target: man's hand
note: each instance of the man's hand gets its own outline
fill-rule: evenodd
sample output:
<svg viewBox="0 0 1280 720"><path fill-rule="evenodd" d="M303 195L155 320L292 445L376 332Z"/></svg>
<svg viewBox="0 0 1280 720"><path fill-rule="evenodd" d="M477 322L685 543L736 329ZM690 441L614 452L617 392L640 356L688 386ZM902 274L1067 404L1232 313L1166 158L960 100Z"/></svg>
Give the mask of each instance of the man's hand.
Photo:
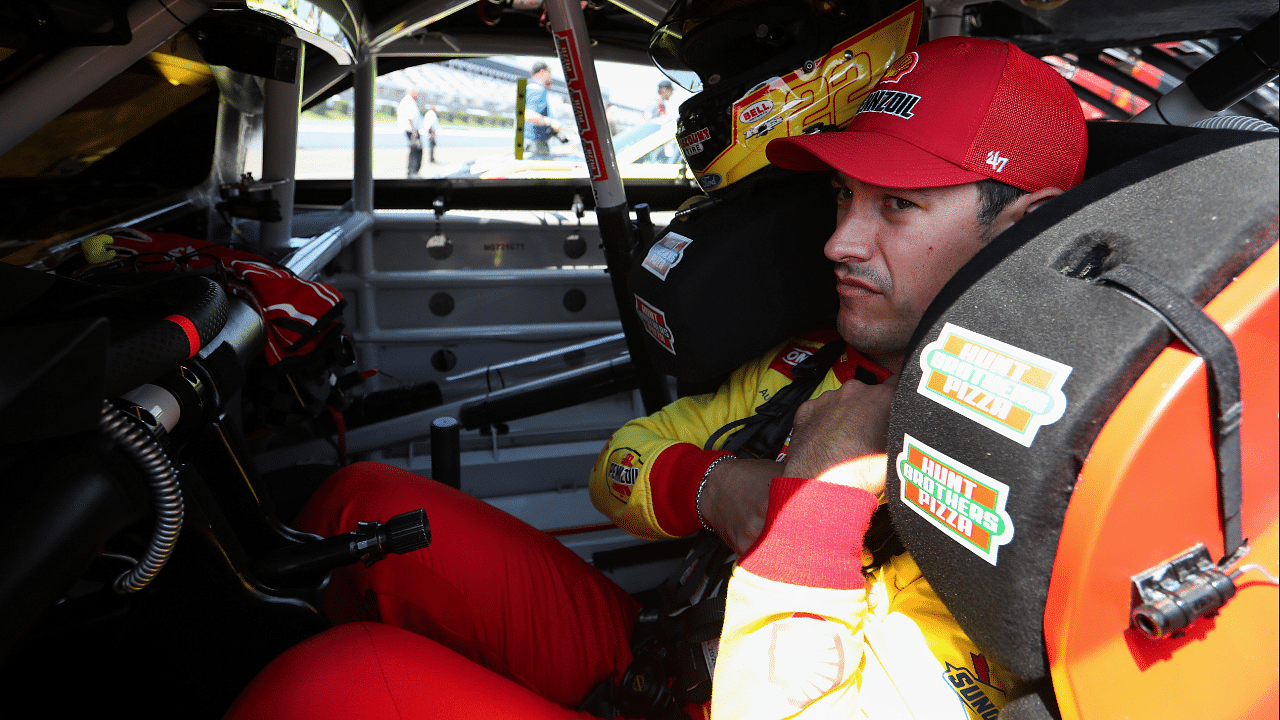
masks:
<svg viewBox="0 0 1280 720"><path fill-rule="evenodd" d="M783 466L770 460L729 459L719 463L711 472L701 498L700 509L708 524L739 554L745 552L756 540L763 528L772 478L780 474Z"/></svg>
<svg viewBox="0 0 1280 720"><path fill-rule="evenodd" d="M884 459L888 422L896 378L874 386L851 380L837 389L805 402L797 410L784 471L787 477L814 478L861 488L878 495L883 493L885 480ZM841 468L822 477L830 469Z"/></svg>

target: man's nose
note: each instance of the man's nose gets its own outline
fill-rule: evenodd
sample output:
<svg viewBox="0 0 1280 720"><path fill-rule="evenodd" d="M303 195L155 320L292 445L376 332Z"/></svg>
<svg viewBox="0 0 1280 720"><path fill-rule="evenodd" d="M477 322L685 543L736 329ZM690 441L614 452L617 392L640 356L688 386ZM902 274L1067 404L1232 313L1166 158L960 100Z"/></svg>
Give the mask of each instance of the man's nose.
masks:
<svg viewBox="0 0 1280 720"><path fill-rule="evenodd" d="M856 262L865 262L875 255L876 228L872 218L867 217L866 212L859 212L857 208L851 208L838 219L836 228L824 247L824 255L835 263Z"/></svg>

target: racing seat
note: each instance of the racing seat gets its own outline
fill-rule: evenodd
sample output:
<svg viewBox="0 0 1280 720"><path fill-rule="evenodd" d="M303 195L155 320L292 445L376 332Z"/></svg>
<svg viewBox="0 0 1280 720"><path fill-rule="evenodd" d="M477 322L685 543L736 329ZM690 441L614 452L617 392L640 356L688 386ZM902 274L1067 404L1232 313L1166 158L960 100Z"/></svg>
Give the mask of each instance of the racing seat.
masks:
<svg viewBox="0 0 1280 720"><path fill-rule="evenodd" d="M1233 587L1195 585L1209 600L1183 603L1178 581L1200 582L1207 565L1227 572L1241 536L1253 545L1247 561L1274 570L1277 560L1277 139L1271 134L1108 125L1090 127L1091 155L1105 155L1093 167L1133 157L1089 179L995 239L945 286L923 317L908 349L890 423L888 491L894 524L931 584L973 640L1023 681L998 718L1259 717L1274 713L1277 695L1277 592L1249 575L1239 575ZM1186 344L1175 340L1162 314L1192 325L1201 308L1232 340L1209 353L1191 332ZM1230 409L1216 412L1231 392L1223 348L1235 345L1243 407L1237 451L1225 440L1234 428ZM1182 624L1131 612L1154 598L1172 598ZM1199 544L1208 548L1170 571L1161 566ZM1144 571L1171 592L1142 592ZM1141 155L1142 140L1164 146ZM1186 606L1210 606L1202 620ZM1187 347L1198 347L1211 361L1207 364ZM1151 299L1152 286L1169 297Z"/></svg>

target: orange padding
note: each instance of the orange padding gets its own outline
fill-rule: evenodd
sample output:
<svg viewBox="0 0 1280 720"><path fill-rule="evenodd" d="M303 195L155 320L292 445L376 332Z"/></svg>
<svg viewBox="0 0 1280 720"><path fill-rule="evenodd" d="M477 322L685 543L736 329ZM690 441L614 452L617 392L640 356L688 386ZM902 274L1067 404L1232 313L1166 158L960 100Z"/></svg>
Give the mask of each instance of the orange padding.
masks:
<svg viewBox="0 0 1280 720"><path fill-rule="evenodd" d="M1177 342L1159 355L1106 422L1084 465L1064 520L1046 607L1045 630L1053 683L1064 720L1202 718L1218 720L1276 717L1280 655L1280 593L1257 574L1240 576L1237 593L1215 617L1198 620L1183 637L1152 641L1129 629L1130 577L1204 542L1215 560L1223 555L1207 388L1203 362ZM1278 249L1275 245L1204 308L1232 339L1240 359L1243 399L1243 531L1254 547L1245 562L1261 564L1275 575L1280 560L1278 449L1280 400L1278 332Z"/></svg>

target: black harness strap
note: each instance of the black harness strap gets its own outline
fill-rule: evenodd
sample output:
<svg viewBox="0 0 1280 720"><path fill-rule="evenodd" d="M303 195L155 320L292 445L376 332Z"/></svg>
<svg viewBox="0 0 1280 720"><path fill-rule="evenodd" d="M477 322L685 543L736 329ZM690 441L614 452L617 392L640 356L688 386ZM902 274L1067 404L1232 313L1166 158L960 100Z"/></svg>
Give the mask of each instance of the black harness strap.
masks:
<svg viewBox="0 0 1280 720"><path fill-rule="evenodd" d="M680 608L688 604L698 590L702 579L713 573L717 566L724 563L733 554L731 549L726 545L713 533L705 531L699 531L694 544L680 568L659 587L660 598L665 607Z"/></svg>
<svg viewBox="0 0 1280 720"><path fill-rule="evenodd" d="M726 433L738 429L725 443L722 449L738 457L774 459L792 429L795 413L800 405L808 399L845 350L846 344L842 339L824 345L803 361L796 365L793 371L793 381L756 409L752 416L728 424L713 433L703 448L712 450L716 442Z"/></svg>
<svg viewBox="0 0 1280 720"><path fill-rule="evenodd" d="M1216 435L1215 449L1220 518L1224 540L1224 563L1232 558L1243 545L1241 522L1241 473L1242 465L1240 435L1242 404L1238 358L1230 338L1195 302L1163 280L1135 266L1121 265L1099 276L1099 281L1115 285L1123 293L1153 312L1194 352L1203 359L1207 373L1214 431Z"/></svg>

